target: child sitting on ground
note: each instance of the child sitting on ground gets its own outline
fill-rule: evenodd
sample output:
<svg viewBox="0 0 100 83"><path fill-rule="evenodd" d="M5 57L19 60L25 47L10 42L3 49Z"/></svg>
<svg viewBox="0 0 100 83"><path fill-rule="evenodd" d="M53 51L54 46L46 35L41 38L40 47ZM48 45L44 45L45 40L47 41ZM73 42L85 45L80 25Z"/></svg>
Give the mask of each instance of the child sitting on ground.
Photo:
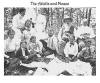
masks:
<svg viewBox="0 0 100 83"><path fill-rule="evenodd" d="M29 45L28 46L29 51L31 55L32 55L41 54L42 52L42 47L43 47L41 42L37 41L36 40L36 36L31 36ZM38 56L39 56L40 55L38 55Z"/></svg>

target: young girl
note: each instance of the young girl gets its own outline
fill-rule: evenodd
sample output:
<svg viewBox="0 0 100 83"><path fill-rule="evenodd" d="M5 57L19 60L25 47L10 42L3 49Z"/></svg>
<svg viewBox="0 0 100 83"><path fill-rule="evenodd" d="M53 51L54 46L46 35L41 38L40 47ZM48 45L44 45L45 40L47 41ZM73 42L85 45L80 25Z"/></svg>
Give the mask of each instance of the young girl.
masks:
<svg viewBox="0 0 100 83"><path fill-rule="evenodd" d="M31 36L29 46L28 44L28 48L30 52L30 54L35 55L38 53L41 54L42 52L42 47L43 47L41 42L37 41L36 40L36 36Z"/></svg>

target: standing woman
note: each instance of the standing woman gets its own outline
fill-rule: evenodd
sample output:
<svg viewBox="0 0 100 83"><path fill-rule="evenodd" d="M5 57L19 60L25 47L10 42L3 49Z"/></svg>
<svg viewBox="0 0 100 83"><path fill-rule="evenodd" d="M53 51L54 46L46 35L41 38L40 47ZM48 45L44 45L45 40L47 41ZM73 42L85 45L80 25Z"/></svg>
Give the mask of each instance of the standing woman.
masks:
<svg viewBox="0 0 100 83"><path fill-rule="evenodd" d="M20 8L19 11L19 13L13 17L12 23L13 25L12 29L15 31L15 35L16 39L21 39L21 34L22 36L21 29L23 29L25 26L25 21L24 17L26 9L24 8Z"/></svg>
<svg viewBox="0 0 100 83"><path fill-rule="evenodd" d="M41 10L39 8L38 11L37 16L36 23L35 27L37 31L37 40L44 39L46 39L48 37L48 33L47 35L45 31L46 23L46 17L45 16L41 14Z"/></svg>

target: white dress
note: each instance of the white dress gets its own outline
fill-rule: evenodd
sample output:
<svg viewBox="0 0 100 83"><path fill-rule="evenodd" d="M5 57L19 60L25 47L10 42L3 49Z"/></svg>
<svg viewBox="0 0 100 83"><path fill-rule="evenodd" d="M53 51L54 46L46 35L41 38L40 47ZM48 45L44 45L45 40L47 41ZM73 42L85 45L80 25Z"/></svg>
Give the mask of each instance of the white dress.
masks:
<svg viewBox="0 0 100 83"><path fill-rule="evenodd" d="M46 21L46 17L44 15L38 14L36 22L35 28L37 32L36 36L37 34L36 38L37 36L37 40L44 39L45 39L49 36L48 35L45 31Z"/></svg>
<svg viewBox="0 0 100 83"><path fill-rule="evenodd" d="M32 22L34 22L35 24L36 20L36 13L34 8L26 8L26 12L24 18L26 20L30 19L31 18L32 18Z"/></svg>
<svg viewBox="0 0 100 83"><path fill-rule="evenodd" d="M13 26L12 29L16 31L16 29L22 28L24 26L25 22L24 16L23 18L18 12L18 14L14 16L12 22Z"/></svg>
<svg viewBox="0 0 100 83"><path fill-rule="evenodd" d="M20 28L23 28L25 23L25 21L24 17L23 17L19 14L18 14L14 16L12 21L13 25L12 29L15 31L15 37L19 42L19 39L21 39L22 34L20 30Z"/></svg>

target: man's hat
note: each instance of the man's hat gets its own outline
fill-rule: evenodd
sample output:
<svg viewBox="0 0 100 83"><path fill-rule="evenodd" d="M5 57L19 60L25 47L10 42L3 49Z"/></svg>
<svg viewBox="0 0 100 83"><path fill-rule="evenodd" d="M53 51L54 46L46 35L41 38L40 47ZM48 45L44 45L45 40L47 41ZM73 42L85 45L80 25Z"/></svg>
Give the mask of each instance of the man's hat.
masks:
<svg viewBox="0 0 100 83"><path fill-rule="evenodd" d="M74 20L72 18L68 17L69 18L64 18L63 22L65 23L68 22L72 22Z"/></svg>

